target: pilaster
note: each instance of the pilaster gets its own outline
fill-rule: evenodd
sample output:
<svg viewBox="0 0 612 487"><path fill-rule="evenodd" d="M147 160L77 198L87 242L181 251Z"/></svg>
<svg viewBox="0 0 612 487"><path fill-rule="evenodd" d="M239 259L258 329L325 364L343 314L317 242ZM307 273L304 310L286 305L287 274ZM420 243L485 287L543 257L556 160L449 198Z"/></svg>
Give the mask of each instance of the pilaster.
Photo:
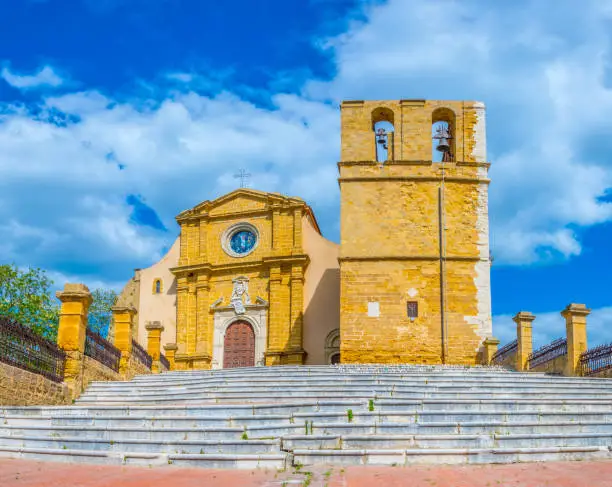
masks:
<svg viewBox="0 0 612 487"><path fill-rule="evenodd" d="M196 353L203 358L194 363L194 368L210 368L212 352L212 346L213 334L211 326L210 307L210 292L209 279L206 274L198 275L196 287L196 320L197 324L196 333Z"/></svg>
<svg viewBox="0 0 612 487"><path fill-rule="evenodd" d="M290 363L302 363L303 357L303 330L303 318L304 296L303 288L304 284L304 274L302 265L292 265L291 272L290 291L290 331L288 352L298 352L299 357L290 358Z"/></svg>

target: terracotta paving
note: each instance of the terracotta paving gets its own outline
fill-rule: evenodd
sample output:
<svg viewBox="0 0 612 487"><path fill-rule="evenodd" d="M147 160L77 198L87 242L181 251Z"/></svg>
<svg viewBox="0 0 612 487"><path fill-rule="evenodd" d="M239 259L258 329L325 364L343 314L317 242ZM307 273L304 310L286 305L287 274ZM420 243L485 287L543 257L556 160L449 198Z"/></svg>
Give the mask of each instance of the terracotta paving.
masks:
<svg viewBox="0 0 612 487"><path fill-rule="evenodd" d="M0 459L0 487L180 487L227 486L248 487L253 486L274 487L394 487L398 486L435 487L612 487L612 461L590 462L552 462L548 463L476 466L396 467L319 467L312 469L305 467L298 471L277 472L273 470L257 470L253 471L193 469L170 467L158 467L150 468L69 464Z"/></svg>

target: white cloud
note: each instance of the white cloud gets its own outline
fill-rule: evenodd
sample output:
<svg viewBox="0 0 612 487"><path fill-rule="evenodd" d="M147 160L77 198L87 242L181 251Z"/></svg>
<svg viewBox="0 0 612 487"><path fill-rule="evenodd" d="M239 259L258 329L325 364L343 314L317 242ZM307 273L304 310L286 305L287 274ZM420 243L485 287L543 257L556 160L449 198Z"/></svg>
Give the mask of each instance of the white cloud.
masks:
<svg viewBox="0 0 612 487"><path fill-rule="evenodd" d="M0 72L0 76L10 85L15 88L22 90L26 90L38 88L46 86L51 87L57 87L63 84L64 80L49 66L45 66L36 73L32 75L19 75L10 71L8 67L4 67Z"/></svg>
<svg viewBox="0 0 612 487"><path fill-rule="evenodd" d="M561 308L559 311L535 312L536 318L533 323L533 345L534 351L556 339L566 337L565 320L560 314ZM593 309L587 320L587 335L589 348L605 343L612 343L612 307ZM516 338L516 325L512 320L512 315L496 315L493 319L495 335L500 341L500 347Z"/></svg>

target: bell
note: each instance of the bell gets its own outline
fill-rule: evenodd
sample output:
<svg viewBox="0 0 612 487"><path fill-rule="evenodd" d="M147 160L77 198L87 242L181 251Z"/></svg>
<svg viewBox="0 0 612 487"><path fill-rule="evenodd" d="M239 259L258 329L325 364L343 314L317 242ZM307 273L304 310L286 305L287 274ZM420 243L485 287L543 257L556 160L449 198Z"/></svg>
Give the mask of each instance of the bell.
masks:
<svg viewBox="0 0 612 487"><path fill-rule="evenodd" d="M449 138L441 137L436 148L436 150L440 151L441 152L448 152L450 151L450 147L448 139Z"/></svg>

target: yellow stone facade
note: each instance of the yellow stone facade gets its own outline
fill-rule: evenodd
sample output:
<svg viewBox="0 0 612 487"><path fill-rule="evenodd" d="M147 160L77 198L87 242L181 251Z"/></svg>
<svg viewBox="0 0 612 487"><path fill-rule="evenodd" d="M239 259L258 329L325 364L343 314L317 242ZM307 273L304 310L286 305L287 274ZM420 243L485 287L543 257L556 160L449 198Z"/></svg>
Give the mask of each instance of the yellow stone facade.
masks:
<svg viewBox="0 0 612 487"><path fill-rule="evenodd" d="M476 102L401 100L397 101L345 101L341 107L341 160L338 165L341 196L341 306L340 310L341 358L343 363L426 363L473 364L482 361L485 340L491 336L490 276L487 199L488 186L483 105ZM444 163L432 162L432 124L441 121L449 123L452 133L453 161ZM389 161L377 162L374 125L382 121L393 124L393 133L388 137ZM409 319L407 308L409 302L419 310L415 320Z"/></svg>
<svg viewBox="0 0 612 487"><path fill-rule="evenodd" d="M266 307L266 328L264 365L303 364L305 352L303 347L304 275L310 259L304 250L302 232L303 218L307 218L312 226L318 228L311 210L303 200L245 189L233 192L212 202L208 201L180 214L176 219L181 226L180 255L178 266L172 269L176 277L177 307L175 364L177 369L210 368L213 364L213 349L215 322L214 307L227 308L237 275L247 279L252 305ZM247 256L238 258L229 254L223 247L224 235L233 224L246 224L255 228L258 235L257 247Z"/></svg>

